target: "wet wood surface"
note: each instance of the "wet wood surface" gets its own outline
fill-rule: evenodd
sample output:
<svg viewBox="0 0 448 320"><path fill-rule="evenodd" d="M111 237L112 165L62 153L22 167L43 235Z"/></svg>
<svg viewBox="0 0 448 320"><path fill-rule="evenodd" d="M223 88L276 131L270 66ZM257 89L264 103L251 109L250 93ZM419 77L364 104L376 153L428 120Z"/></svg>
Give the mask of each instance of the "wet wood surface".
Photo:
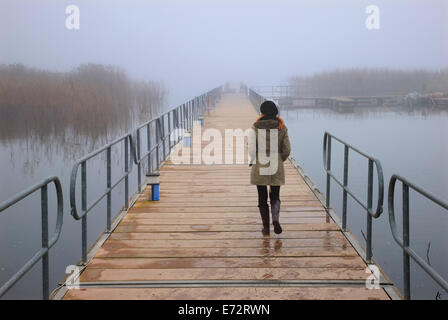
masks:
<svg viewBox="0 0 448 320"><path fill-rule="evenodd" d="M68 290L63 299L389 299L384 289L374 290L366 289L364 283L369 274L365 273L366 265L338 227L327 214L323 206L290 162L285 162L286 184L280 189L281 207L280 219L284 232L276 236L271 225L271 235L265 238L260 231L262 227L257 205L257 188L249 184L250 170L247 164L221 164L217 165L201 164L175 164L169 159L161 169L160 182L160 202L148 201L149 188L145 190L114 231L98 250L81 275L81 283L89 284L93 287ZM214 110L205 116L205 126L201 129L215 128L223 132L227 128L248 129L258 116L250 103L245 97L224 97ZM195 287L143 287L153 281L196 281ZM315 281L320 285L306 284L275 285L275 281ZM234 287L225 284L227 281L244 280L250 283ZM207 281L220 280L221 284L207 288ZM114 283L126 284L130 286L110 285ZM101 283L110 284L107 288L101 287ZM353 285L343 281L357 281ZM264 281L269 281L269 286L264 286ZM137 283L141 287L131 287Z"/></svg>
<svg viewBox="0 0 448 320"><path fill-rule="evenodd" d="M160 300L217 300L221 299L236 300L317 300L321 299L336 300L377 300L388 299L387 294L382 290L370 290L365 288L345 286L346 287L258 287L254 288L238 287L210 288L95 288L72 290L66 295L66 299L97 299L100 297L104 299Z"/></svg>

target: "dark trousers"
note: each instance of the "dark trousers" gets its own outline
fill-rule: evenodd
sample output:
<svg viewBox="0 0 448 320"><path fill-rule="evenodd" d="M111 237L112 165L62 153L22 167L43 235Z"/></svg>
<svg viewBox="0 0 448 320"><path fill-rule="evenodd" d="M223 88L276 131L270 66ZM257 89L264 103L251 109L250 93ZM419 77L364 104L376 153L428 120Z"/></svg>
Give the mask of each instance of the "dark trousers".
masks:
<svg viewBox="0 0 448 320"><path fill-rule="evenodd" d="M257 185L258 196L258 200L259 206L266 206L268 205L267 200L268 202L268 193L267 186L265 186ZM280 186L270 186L270 200L279 200Z"/></svg>

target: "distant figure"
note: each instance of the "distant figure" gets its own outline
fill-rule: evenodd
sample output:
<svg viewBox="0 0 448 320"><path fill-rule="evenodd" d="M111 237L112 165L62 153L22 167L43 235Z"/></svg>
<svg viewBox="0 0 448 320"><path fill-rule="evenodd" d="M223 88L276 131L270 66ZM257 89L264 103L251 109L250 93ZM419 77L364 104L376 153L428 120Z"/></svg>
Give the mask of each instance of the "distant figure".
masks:
<svg viewBox="0 0 448 320"><path fill-rule="evenodd" d="M262 234L266 236L270 234L270 221L267 186L270 186L269 193L274 231L277 235L283 232L279 221L280 205L280 186L285 184L285 176L283 163L289 156L291 147L287 128L284 124L283 119L278 116L278 110L276 104L271 101L264 101L260 107L260 116L252 126L255 134L249 141L249 145L251 173L250 184L257 185L258 197L258 205L263 225ZM277 144L270 141L271 137L277 137Z"/></svg>

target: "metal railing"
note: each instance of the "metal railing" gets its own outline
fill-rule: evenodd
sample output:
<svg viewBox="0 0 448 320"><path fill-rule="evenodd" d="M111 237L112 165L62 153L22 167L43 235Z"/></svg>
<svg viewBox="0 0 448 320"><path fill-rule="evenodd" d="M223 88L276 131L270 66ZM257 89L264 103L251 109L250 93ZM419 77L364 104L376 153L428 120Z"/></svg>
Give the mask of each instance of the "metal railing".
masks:
<svg viewBox="0 0 448 320"><path fill-rule="evenodd" d="M107 197L106 228L106 232L111 232L112 216L112 190L124 180L125 186L125 194L124 198L126 210L129 205L129 176L131 172L133 163L132 156L129 149L133 149L133 135L129 133L81 158L75 164L72 169L70 184L70 195L71 215L77 220L82 220L82 256L81 258L83 263L87 262L87 214L105 197ZM105 150L107 154L107 158L106 162L107 170L106 187L105 191L90 204L88 204L87 175L87 161L103 153ZM112 182L112 147L123 142L124 144L124 172L116 181ZM76 187L79 168L81 166L81 213L78 212L76 197Z"/></svg>
<svg viewBox="0 0 448 320"><path fill-rule="evenodd" d="M112 227L112 191L118 184L124 180L125 186L125 209L129 208L129 177L134 163L138 166L138 192L141 193L141 167L143 159L148 158L148 172L154 169L151 163L151 154L156 151L156 170L160 167L161 162L168 156L172 148L182 137L182 131L175 133L176 138L165 142L176 129L188 130L192 128L194 120L204 113L207 107L207 103L216 102L220 99L223 87L218 87L181 105L168 111L157 118L138 126L133 134L129 133L79 159L72 168L70 186L70 195L71 215L77 220L82 220L82 253L81 262L86 264L88 255L87 240L87 215L101 200L107 197L106 224L106 232L110 232ZM0 287L0 298L19 281L36 263L42 259L43 299L49 299L50 292L49 287L49 251L59 239L62 230L63 214L63 193L59 177L51 177L19 193L10 199L0 203L0 213L17 203L36 191L41 189L41 203L42 247L34 256ZM105 191L88 205L87 174L87 161L103 153L107 154L106 166L107 170L106 185ZM48 230L48 185L53 182L55 186L57 198L57 211L56 228L54 234L49 239ZM124 172L116 181L112 182L112 147L120 143L124 143ZM77 209L76 189L79 167L81 167L81 212ZM142 128L147 128L147 152L141 156L141 145L140 132ZM151 144L151 126L155 122L155 144ZM165 130L165 120L169 129Z"/></svg>
<svg viewBox="0 0 448 320"><path fill-rule="evenodd" d="M366 242L366 261L371 263L372 255L372 218L378 218L381 214L383 210L384 186L383 170L380 161L362 152L356 148L325 131L323 142L323 159L324 169L326 173L326 208L330 209L330 201L331 179L332 178L336 181L338 185L342 187L343 191L342 218L342 228L345 232L347 224L347 195L349 195L360 205L367 211ZM368 159L368 179L367 204L352 192L348 186L348 174L349 152L351 150ZM344 163L343 182L339 181L335 176L331 170L331 144L333 139L344 145ZM376 167L378 186L378 198L376 208L377 209L373 210L373 176L374 166Z"/></svg>
<svg viewBox="0 0 448 320"><path fill-rule="evenodd" d="M188 102L166 112L156 119L151 120L136 127L136 144L134 161L138 169L138 183L140 192L141 178L141 169L142 161L147 157L147 165L149 172L154 169L151 160L151 155L156 151L156 168L158 168L161 160L167 156L167 149L169 154L173 146L181 140L182 136L182 132L190 130L193 124L193 120L196 119L206 111L206 101L207 93L197 97ZM146 129L146 144L147 148L145 153L141 155L141 133L142 129ZM213 90L207 94L215 98L216 100L220 93ZM151 139L151 128L155 133L155 144ZM160 148L162 148L162 159L160 156ZM167 123L168 130L166 131L165 123ZM168 138L168 147L166 144Z"/></svg>
<svg viewBox="0 0 448 320"><path fill-rule="evenodd" d="M342 187L343 191L342 220L342 228L345 232L347 228L347 195L349 195L366 210L367 214L366 247L366 261L370 263L372 258L372 218L378 218L381 214L383 210L384 190L384 181L382 167L380 161L362 152L356 148L325 131L323 143L323 156L324 168L327 175L326 184L326 208L330 209L330 197L331 177ZM368 180L367 203L360 199L348 186L348 177L349 151L351 150L368 159ZM344 145L344 173L343 182L339 181L335 176L331 170L331 146L332 138ZM267 99L252 89L249 89L249 98L258 113L258 107ZM374 167L376 167L378 183L378 198L376 207L373 211L373 179Z"/></svg>
<svg viewBox="0 0 448 320"><path fill-rule="evenodd" d="M141 192L142 181L141 180L142 163L146 158L148 162L148 173L159 167L169 154L174 144L169 138L173 134L177 135L176 139L178 143L183 131L191 130L194 120L206 110L206 101L215 101L221 96L221 86L208 92L164 113L157 118L151 120L137 127L134 134L129 133L102 147L77 161L72 170L70 186L70 196L71 214L77 220L82 220L82 252L81 263L85 264L88 259L87 224L87 215L103 198L107 196L107 213L106 232L111 232L112 220L111 210L112 196L112 190L124 180L125 186L125 203L124 210L129 209L129 176L132 171L132 163L137 165L137 192ZM107 153L107 181L105 191L90 204L87 204L87 161L106 151ZM113 145L124 142L124 172L116 181L112 182L111 177L111 152ZM76 194L76 189L79 167L81 167L81 213L78 213ZM141 133L142 129L146 129L146 152L142 154L142 145ZM152 161L152 153L156 152L156 160L155 167ZM154 143L151 136L155 133Z"/></svg>
<svg viewBox="0 0 448 320"><path fill-rule="evenodd" d="M262 103L267 100L267 99L252 89L249 89L249 98L252 103L254 106L257 112L258 114L259 112L259 108Z"/></svg>
<svg viewBox="0 0 448 320"><path fill-rule="evenodd" d="M411 299L410 280L410 258L411 258L448 293L448 282L427 262L418 255L410 246L409 211L409 189L412 189L421 195L435 203L448 211L448 203L422 188L415 185L399 175L392 175L389 183L388 198L389 222L393 238L403 251L403 275L404 297L406 299ZM402 207L403 219L402 223L403 227L402 233L403 231L402 237L399 236L397 230L395 216L395 204L394 200L395 194L395 186L397 181L402 182L402 196L403 202Z"/></svg>
<svg viewBox="0 0 448 320"><path fill-rule="evenodd" d="M45 300L49 299L50 290L49 289L49 252L58 240L61 233L63 220L63 194L60 181L57 177L50 177L30 187L19 193L10 199L0 203L0 213L19 202L40 189L41 193L41 249L36 253L7 281L0 288L0 297L7 293L36 263L42 260L42 291L43 299ZM51 237L49 237L48 214L48 185L53 183L55 187L57 199L57 214L55 231Z"/></svg>
<svg viewBox="0 0 448 320"><path fill-rule="evenodd" d="M377 218L382 214L384 197L384 181L382 167L380 161L360 151L349 144L325 131L323 145L323 156L324 168L327 175L326 184L326 204L327 210L330 206L330 182L332 177L343 189L342 224L343 230L346 230L347 220L347 195L349 195L367 211L367 215L366 258L367 262L371 262L372 254L372 218ZM428 191L411 183L406 179L398 175L393 175L390 180L389 184L388 199L389 222L392 233L394 239L403 251L403 269L404 299L411 299L410 284L410 257L448 293L448 282L410 247L409 210L409 189L412 189L443 208L448 210L448 202L442 200ZM348 175L349 153L350 149L355 152L368 159L368 186L367 203L365 203L348 188ZM331 170L331 145L332 139L336 140L344 145L344 163L343 182L339 181L334 175ZM396 180L402 182L403 212L403 233L402 238L398 235L395 218L395 205L394 201ZM249 93L249 97L256 110L266 99L250 88ZM373 211L373 180L374 166L376 167L378 183L378 198L376 207Z"/></svg>

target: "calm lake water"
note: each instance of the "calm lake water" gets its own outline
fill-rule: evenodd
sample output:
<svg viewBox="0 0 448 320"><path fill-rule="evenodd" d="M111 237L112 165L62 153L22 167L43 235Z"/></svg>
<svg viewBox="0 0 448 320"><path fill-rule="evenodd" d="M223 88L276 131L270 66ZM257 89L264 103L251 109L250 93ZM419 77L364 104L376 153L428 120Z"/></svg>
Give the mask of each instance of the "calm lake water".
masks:
<svg viewBox="0 0 448 320"><path fill-rule="evenodd" d="M306 172L324 194L326 189L326 175L323 168L322 149L324 131L327 131L362 151L380 160L384 171L385 191L385 202L383 214L373 221L373 251L375 259L385 272L402 292L402 254L392 236L389 224L387 200L388 184L391 174L400 174L416 184L425 188L444 199L448 199L448 117L448 113L425 109L410 112L403 108L374 108L372 109L360 109L351 113L339 113L324 109L301 109L282 111L293 145L293 155ZM448 277L448 248L446 244L448 225L448 214L411 190L410 197L410 232L411 246L439 272L446 278ZM434 299L448 299L448 294L441 289L411 260L411 298ZM367 199L367 179L368 161L351 151L349 158L349 187L363 199ZM348 227L364 247L365 243L363 236L366 232L366 212L348 195ZM342 144L334 141L332 145L332 170L336 173L339 180L343 181L343 165L344 153ZM341 218L342 208L342 189L332 181L331 196L331 204ZM398 229L401 235L401 183L396 184L396 218ZM377 183L373 189L377 191ZM375 194L374 205L377 199Z"/></svg>
<svg viewBox="0 0 448 320"><path fill-rule="evenodd" d="M0 185L1 202L32 185L49 176L58 176L61 180L64 196L64 218L61 236L50 252L50 288L55 288L64 277L66 267L77 263L81 256L81 221L74 220L70 213L70 176L72 167L76 160L112 140L114 138L98 138L93 142L91 138L75 137L71 139L66 136L63 143L56 137L49 137L44 143L37 141L3 141L0 145L0 174L2 178ZM33 255L40 249L41 239L40 204L40 194L38 190L30 197L3 212L0 218L0 280L2 284L10 277ZM87 162L88 205L106 190L106 151ZM41 264L39 263L3 298L33 299L41 298ZM106 197L88 214L88 246L92 245L106 227ZM120 143L112 147L112 183L124 174L124 144ZM112 214L117 214L124 205L124 183L122 182L112 192ZM49 226L50 238L54 231L56 219L56 197L54 187L49 185L49 207L50 219ZM134 166L129 178L130 196L137 190L137 171ZM80 171L79 169L77 185L78 208L80 208ZM124 134L117 129L117 136ZM144 165L142 172L146 170Z"/></svg>
<svg viewBox="0 0 448 320"><path fill-rule="evenodd" d="M324 132L328 131L363 151L379 159L383 166L386 187L391 174L399 173L443 198L447 198L448 182L448 170L446 166L448 159L448 113L428 110L409 112L404 109L380 109L376 108L348 113L338 113L323 109L316 110L304 109L282 111L282 115L286 121L292 142L294 156L306 172L319 187L321 191L325 191L325 177L322 161L322 141ZM57 138L49 139L44 143L37 141L0 141L0 202L51 174L61 177L65 199L64 223L61 238L50 253L51 289L65 276L65 269L68 265L76 264L81 255L81 224L69 215L69 185L71 169L76 159L85 154L95 146L101 146L105 140L92 142L87 139L82 143L75 139L60 143ZM0 217L0 283L4 282L40 248L40 195L38 191L34 196L6 211ZM447 213L411 192L411 244L422 257L429 259L434 268L448 278L448 249L445 244L448 225ZM391 235L386 204L382 216L373 221L373 245L374 257L394 283L401 289L402 254ZM439 289L428 276L412 263L412 298L446 299L448 295ZM41 270L39 262L32 271L11 290L5 298L41 298ZM357 194L365 199L367 191L367 161L350 154L349 184ZM88 189L96 195L106 188L105 154L88 164ZM366 221L366 213L349 197L348 208L348 226L362 244ZM88 238L90 245L104 229L106 222L105 199L89 215ZM113 176L118 177L123 170L123 143L112 149ZM342 178L343 148L336 141L333 145L333 169ZM124 187L122 183L113 193L113 213L117 212L124 205ZM333 182L332 193L332 205L339 214L342 204L342 190ZM137 184L135 167L130 178L130 192L135 191ZM51 218L50 225L54 226L56 209L50 205ZM49 190L51 204L55 198L53 186ZM397 195L401 191L397 186Z"/></svg>

